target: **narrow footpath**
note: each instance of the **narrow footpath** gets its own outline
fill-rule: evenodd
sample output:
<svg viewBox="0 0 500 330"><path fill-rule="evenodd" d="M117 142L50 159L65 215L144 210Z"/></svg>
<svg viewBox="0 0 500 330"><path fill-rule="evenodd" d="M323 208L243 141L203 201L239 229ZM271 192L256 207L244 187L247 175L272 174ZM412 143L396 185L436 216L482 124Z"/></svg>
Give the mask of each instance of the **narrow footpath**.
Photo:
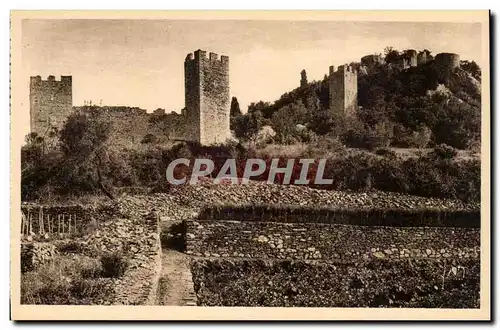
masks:
<svg viewBox="0 0 500 330"><path fill-rule="evenodd" d="M196 296L193 285L192 276L189 263L190 259L189 256L175 249L169 241L175 240L175 233L170 232L171 228L175 227L175 224L170 226L165 223L164 230L164 234L168 237L162 247L162 271L159 282L156 301L157 305L182 306L196 306Z"/></svg>

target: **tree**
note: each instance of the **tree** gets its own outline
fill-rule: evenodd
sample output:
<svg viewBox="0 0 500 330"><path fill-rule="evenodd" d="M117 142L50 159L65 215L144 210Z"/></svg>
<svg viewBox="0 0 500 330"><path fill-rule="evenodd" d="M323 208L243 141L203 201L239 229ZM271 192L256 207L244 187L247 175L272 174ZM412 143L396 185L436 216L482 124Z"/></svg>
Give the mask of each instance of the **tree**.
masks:
<svg viewBox="0 0 500 330"><path fill-rule="evenodd" d="M399 51L398 51L392 47L386 47L384 50L385 58L385 62L388 63L394 63L398 60L399 60L401 56Z"/></svg>
<svg viewBox="0 0 500 330"><path fill-rule="evenodd" d="M252 102L248 107L248 109L247 113L251 113L257 111L261 112L261 114L267 118L271 117L271 113L273 108L269 102L260 101L256 103Z"/></svg>
<svg viewBox="0 0 500 330"><path fill-rule="evenodd" d="M22 173L31 169L38 166L40 163L44 153L44 139L36 133L33 132L26 135L25 139L26 145L23 146L21 150L21 171Z"/></svg>
<svg viewBox="0 0 500 330"><path fill-rule="evenodd" d="M238 116L242 114L241 112L239 103L236 97L232 97L230 109L230 117L233 118Z"/></svg>
<svg viewBox="0 0 500 330"><path fill-rule="evenodd" d="M298 101L287 106L282 107L278 111L274 113L271 120L272 126L276 133L275 139L279 143L289 144L292 143L299 138L299 132L297 128L298 124L302 125L308 121L308 112L304 105L303 105L302 101Z"/></svg>
<svg viewBox="0 0 500 330"><path fill-rule="evenodd" d="M432 132L427 126L423 125L422 126L417 129L419 130L414 131L413 134L413 145L419 148L426 148L429 143L431 138Z"/></svg>
<svg viewBox="0 0 500 330"><path fill-rule="evenodd" d="M260 111L254 111L243 115L239 116L235 118L234 127L234 133L237 138L243 141L250 141L254 142L258 135L258 133L262 127L263 119L262 115Z"/></svg>
<svg viewBox="0 0 500 330"><path fill-rule="evenodd" d="M234 130L236 118L242 115L238 100L237 99L236 97L232 97L230 109L230 129L233 130Z"/></svg>
<svg viewBox="0 0 500 330"><path fill-rule="evenodd" d="M476 79L479 81L481 81L481 70L477 63L473 61L469 61L465 60L464 61L460 61L460 67L465 71L469 73Z"/></svg>
<svg viewBox="0 0 500 330"><path fill-rule="evenodd" d="M61 161L60 152L46 148L44 139L36 133L30 133L25 137L26 145L22 146L21 151L21 194L22 200L38 199L42 197L50 197L52 190L58 186L57 181L61 176L60 169Z"/></svg>
<svg viewBox="0 0 500 330"><path fill-rule="evenodd" d="M111 122L100 117L96 109L91 108L86 113L78 112L71 114L67 119L63 128L60 132L60 137L61 149L65 157L66 163L64 169L66 172L66 178L69 182L83 188L91 189L96 187L104 193L108 197L113 199L114 197L106 185L104 174L109 174L111 158L106 142L108 141L112 127Z"/></svg>

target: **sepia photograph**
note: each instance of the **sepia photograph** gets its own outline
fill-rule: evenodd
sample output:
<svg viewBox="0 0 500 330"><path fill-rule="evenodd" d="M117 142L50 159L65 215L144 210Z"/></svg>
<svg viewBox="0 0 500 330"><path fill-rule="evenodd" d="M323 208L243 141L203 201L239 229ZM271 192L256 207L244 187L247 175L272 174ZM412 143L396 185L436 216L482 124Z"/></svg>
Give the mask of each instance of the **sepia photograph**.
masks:
<svg viewBox="0 0 500 330"><path fill-rule="evenodd" d="M489 11L312 11L143 12L97 11L11 11L11 316L20 320L62 319L143 319L166 320L236 319L271 320L447 319L488 320L490 316L490 122Z"/></svg>

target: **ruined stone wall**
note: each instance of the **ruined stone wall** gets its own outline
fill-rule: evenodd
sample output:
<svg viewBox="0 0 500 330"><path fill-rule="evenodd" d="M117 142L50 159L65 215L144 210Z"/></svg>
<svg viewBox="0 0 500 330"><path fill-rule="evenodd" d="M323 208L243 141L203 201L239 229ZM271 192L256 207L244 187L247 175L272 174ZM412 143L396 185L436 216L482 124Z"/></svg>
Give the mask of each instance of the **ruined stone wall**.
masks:
<svg viewBox="0 0 500 330"><path fill-rule="evenodd" d="M422 65L426 63L427 63L428 60L427 55L425 52L420 52L419 54L418 52L417 59L417 65Z"/></svg>
<svg viewBox="0 0 500 330"><path fill-rule="evenodd" d="M418 55L416 50L408 50L406 51L407 55L407 58L408 64L410 67L414 67L418 65Z"/></svg>
<svg viewBox="0 0 500 330"><path fill-rule="evenodd" d="M49 76L47 80L44 80L39 76L30 77L30 131L38 134L42 136L48 136L49 131L53 128L60 129L65 120L72 111L72 76L61 76L60 81L57 81L54 76Z"/></svg>
<svg viewBox="0 0 500 330"><path fill-rule="evenodd" d="M110 136L110 143L131 148L135 146L140 145L146 135L151 134L155 136L158 140L173 139L184 139L184 121L181 115L175 114L165 114L157 111L152 113L147 113L145 109L135 107L117 106L88 107L85 106L81 107L74 107L75 111L80 111L84 112L93 111L97 112L102 119L112 122L112 128ZM160 120L166 121L166 123L159 123ZM155 118L155 122L150 120Z"/></svg>
<svg viewBox="0 0 500 330"><path fill-rule="evenodd" d="M341 113L347 115L351 115L356 113L358 106L357 98L358 94L357 71L351 66L345 65L339 67L335 73L333 67L330 68L329 86L330 96L330 109L335 113Z"/></svg>
<svg viewBox="0 0 500 330"><path fill-rule="evenodd" d="M186 221L186 252L197 256L214 257L275 258L279 259L347 261L377 259L442 259L479 258L480 248L480 228L428 227L401 227L359 226L316 223L289 223L209 220Z"/></svg>
<svg viewBox="0 0 500 330"><path fill-rule="evenodd" d="M191 53L186 57L185 64L185 94L187 129L186 137L191 140L199 142L206 145L225 142L230 137L229 122L230 103L229 82L229 60L227 56L218 57L216 53L210 53L208 59L205 51L199 50L194 53L194 58Z"/></svg>
<svg viewBox="0 0 500 330"><path fill-rule="evenodd" d="M381 55L373 54L371 55L367 55L361 58L361 65L370 68L377 65L385 63L384 62L384 60Z"/></svg>

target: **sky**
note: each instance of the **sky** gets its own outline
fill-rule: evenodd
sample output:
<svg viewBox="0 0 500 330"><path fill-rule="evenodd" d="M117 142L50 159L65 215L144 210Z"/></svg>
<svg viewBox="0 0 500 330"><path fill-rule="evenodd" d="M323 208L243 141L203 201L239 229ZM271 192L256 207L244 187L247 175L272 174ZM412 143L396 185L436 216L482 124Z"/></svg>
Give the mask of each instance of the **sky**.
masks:
<svg viewBox="0 0 500 330"><path fill-rule="evenodd" d="M179 112L184 106L184 60L187 54L198 49L229 56L230 74L230 94L238 98L241 108L245 112L249 103L260 101L274 101L284 93L298 87L302 68L306 70L309 81L322 79L330 65L338 66L348 62L357 61L364 55L383 52L386 45L399 49L428 49L434 54L441 52L451 52L460 54L462 60L475 60L481 67L481 27L479 23L437 23L310 21L180 20L104 20L86 19L48 20L24 19L22 25L22 66L25 79L26 97L23 107L29 112L29 76L41 75L44 80L49 75L73 75L73 105L83 105L85 100L92 100L93 104L135 106L143 108L150 112L158 108Z"/></svg>

